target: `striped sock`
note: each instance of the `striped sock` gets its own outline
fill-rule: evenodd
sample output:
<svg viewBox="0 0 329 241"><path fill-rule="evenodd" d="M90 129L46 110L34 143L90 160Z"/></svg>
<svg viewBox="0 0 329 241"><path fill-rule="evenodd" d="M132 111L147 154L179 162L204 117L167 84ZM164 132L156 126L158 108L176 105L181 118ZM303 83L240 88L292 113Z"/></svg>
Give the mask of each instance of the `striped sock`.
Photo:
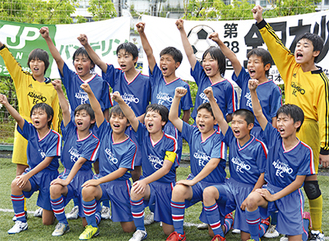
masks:
<svg viewBox="0 0 329 241"><path fill-rule="evenodd" d="M144 199L142 198L139 200L130 200L131 206L131 211L135 225L137 230L144 230L145 232L144 219Z"/></svg>
<svg viewBox="0 0 329 241"><path fill-rule="evenodd" d="M221 221L217 203L216 203L210 206L204 206L204 210L205 210L208 222L213 231L215 235L220 235L223 237L225 236L221 227Z"/></svg>
<svg viewBox="0 0 329 241"><path fill-rule="evenodd" d="M186 202L176 202L172 200L171 201L171 205L172 215L173 225L176 232L180 234L184 235L183 225L184 221L185 203Z"/></svg>
<svg viewBox="0 0 329 241"><path fill-rule="evenodd" d="M55 199L51 199L51 203L52 209L55 215L55 216L60 223L68 224L68 222L65 215L64 206L64 202L62 194L59 198Z"/></svg>
<svg viewBox="0 0 329 241"><path fill-rule="evenodd" d="M246 210L246 219L249 229L251 237L251 239L259 240L260 236L260 222L261 220L260 215L258 207L255 211L250 212Z"/></svg>
<svg viewBox="0 0 329 241"><path fill-rule="evenodd" d="M25 216L24 205L24 196L23 194L19 195L15 195L11 194L11 199L13 206L14 211L16 218L17 222L18 221L26 222L27 221Z"/></svg>
<svg viewBox="0 0 329 241"><path fill-rule="evenodd" d="M100 213L99 211L95 213L96 223L98 226L100 224L101 220L101 211Z"/></svg>
<svg viewBox="0 0 329 241"><path fill-rule="evenodd" d="M88 202L83 200L82 199L82 204L83 208L87 223L92 226L95 227L97 227L95 215L96 211L97 203L95 199L92 199L94 200Z"/></svg>

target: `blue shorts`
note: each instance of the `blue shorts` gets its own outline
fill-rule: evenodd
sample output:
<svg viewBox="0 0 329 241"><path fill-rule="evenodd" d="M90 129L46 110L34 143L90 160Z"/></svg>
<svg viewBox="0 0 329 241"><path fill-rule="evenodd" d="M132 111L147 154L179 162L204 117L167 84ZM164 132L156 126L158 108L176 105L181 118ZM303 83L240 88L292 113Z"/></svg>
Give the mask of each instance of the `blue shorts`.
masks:
<svg viewBox="0 0 329 241"><path fill-rule="evenodd" d="M93 174L94 175L92 170L79 170L78 172L67 187L68 188L68 192L66 196L63 196L65 206L69 203L71 199L76 198L77 198L79 210L79 216L81 217L85 217L82 204L82 194L81 192L83 183L93 178ZM59 179L60 178L64 180L66 179L70 172L67 168L64 172L59 175Z"/></svg>
<svg viewBox="0 0 329 241"><path fill-rule="evenodd" d="M282 234L291 235L299 235L304 233L302 213L303 213L304 201L304 197L302 191L298 189L284 197L273 202L268 202L268 206L267 209L259 207L263 219L269 216L276 211L278 211L277 226L277 231ZM277 193L283 189L278 187L268 184L262 187L266 189L272 194Z"/></svg>
<svg viewBox="0 0 329 241"><path fill-rule="evenodd" d="M145 206L149 206L149 208L153 213L154 211L154 220L158 222L163 222L170 225L173 225L171 207L170 201L171 202L172 191L175 184L174 182L172 183L164 183L155 181L149 184L150 188L150 196L149 200L144 200L144 202Z"/></svg>
<svg viewBox="0 0 329 241"><path fill-rule="evenodd" d="M129 222L134 220L131 213L130 194L131 184L129 180L123 181L114 180L110 182L100 184L102 191L102 196L98 201L97 199L98 205L102 201L107 200L111 200L111 211L112 215L111 218L113 222Z"/></svg>
<svg viewBox="0 0 329 241"><path fill-rule="evenodd" d="M129 136L137 146L137 151L135 159L134 166L141 166L142 164L142 148L136 138L134 130L133 131L132 127L127 127L129 128L126 128L125 134Z"/></svg>
<svg viewBox="0 0 329 241"><path fill-rule="evenodd" d="M166 134L173 136L177 141L177 151L176 151L178 163L179 165L180 163L182 152L183 140L181 134L169 120L164 127L163 130Z"/></svg>
<svg viewBox="0 0 329 241"><path fill-rule="evenodd" d="M56 170L51 170L45 169L40 172L32 176L29 180L29 181L31 185L31 190L29 191L23 191L23 193L26 198L30 198L34 192L39 191L37 202L37 206L38 206L46 210L52 211L52 209L50 201L50 184L52 180L56 179L58 175L58 171ZM32 170L29 168L27 169L26 169L24 173L27 173Z"/></svg>

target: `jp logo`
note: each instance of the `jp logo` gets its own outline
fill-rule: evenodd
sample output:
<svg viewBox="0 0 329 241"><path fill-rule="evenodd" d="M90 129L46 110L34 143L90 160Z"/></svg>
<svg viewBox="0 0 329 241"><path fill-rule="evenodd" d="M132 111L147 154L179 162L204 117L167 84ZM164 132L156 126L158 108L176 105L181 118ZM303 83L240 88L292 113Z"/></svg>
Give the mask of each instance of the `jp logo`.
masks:
<svg viewBox="0 0 329 241"><path fill-rule="evenodd" d="M163 165L163 160L160 160L157 156L149 155L148 160L149 158L150 163L152 164L155 169L160 169Z"/></svg>
<svg viewBox="0 0 329 241"><path fill-rule="evenodd" d="M118 162L118 159L116 158L115 157L113 153L112 153L110 149L106 148L105 151L105 152L107 155L110 162L110 163L115 164L119 163Z"/></svg>
<svg viewBox="0 0 329 241"><path fill-rule="evenodd" d="M6 43L5 43L9 48L16 49L21 49L25 46L27 41L33 41L37 39L40 35L39 30L38 28L30 27L26 27L14 25L3 25L0 29L0 30L2 34L0 35L8 36L12 36L6 38Z"/></svg>
<svg viewBox="0 0 329 241"><path fill-rule="evenodd" d="M252 168L250 166L243 161L242 161L238 158L233 157L231 160L232 163L236 165L236 170L237 172L244 173L244 170L248 171Z"/></svg>
<svg viewBox="0 0 329 241"><path fill-rule="evenodd" d="M195 155L193 155L196 160L197 158L199 166L205 166L209 161L211 159L210 156L207 156L206 153L204 153L199 151L195 153L193 154Z"/></svg>
<svg viewBox="0 0 329 241"><path fill-rule="evenodd" d="M276 176L283 178L284 178L284 173L292 174L293 170L288 164L284 163L283 163L279 160L275 161L271 164L275 167L276 171Z"/></svg>

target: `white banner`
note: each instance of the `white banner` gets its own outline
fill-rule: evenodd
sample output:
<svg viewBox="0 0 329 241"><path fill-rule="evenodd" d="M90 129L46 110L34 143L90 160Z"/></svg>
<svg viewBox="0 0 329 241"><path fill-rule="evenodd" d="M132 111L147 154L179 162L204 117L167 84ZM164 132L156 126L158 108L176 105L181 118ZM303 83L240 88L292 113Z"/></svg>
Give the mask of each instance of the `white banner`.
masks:
<svg viewBox="0 0 329 241"><path fill-rule="evenodd" d="M240 21L184 21L184 27L191 44L196 50L196 56L200 61L204 51L211 45L217 45L212 41L207 39L208 35L213 32L218 32L220 38L237 56L243 66L246 67L247 58L246 57L248 51L253 48L260 47L267 49L255 24L255 20L242 20ZM295 38L306 32L310 32L318 34L325 40L325 46L320 57L321 61L317 65L321 66L328 76L329 62L328 50L329 46L328 37L329 11L294 16L265 19L270 23L285 46L293 52L295 48ZM159 64L159 52L166 47L173 46L181 50L183 54L183 60L180 67L176 70L176 75L185 80L194 81L190 74L190 66L184 50L179 32L175 24L176 20L171 19L147 16L143 16L142 21L145 22L145 32L148 39L153 50L154 56ZM283 83L275 66L270 69L270 76L278 85ZM228 80L231 80L233 69L229 61L227 59L227 66L225 76ZM148 65L146 56L143 61L143 72L148 75Z"/></svg>

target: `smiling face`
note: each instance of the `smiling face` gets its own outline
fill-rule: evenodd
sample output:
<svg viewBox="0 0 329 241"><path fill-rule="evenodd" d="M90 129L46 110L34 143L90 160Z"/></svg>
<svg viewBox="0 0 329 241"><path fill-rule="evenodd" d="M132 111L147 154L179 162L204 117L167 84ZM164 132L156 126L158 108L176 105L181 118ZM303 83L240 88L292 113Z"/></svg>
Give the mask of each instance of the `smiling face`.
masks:
<svg viewBox="0 0 329 241"><path fill-rule="evenodd" d="M218 124L217 123L212 114L212 113L205 108L202 108L198 110L196 118L196 124L199 130L202 134L205 137L214 132L214 125Z"/></svg>
<svg viewBox="0 0 329 241"><path fill-rule="evenodd" d="M117 60L120 67L123 72L129 72L129 71L134 69L135 67L136 61L137 63L137 57L134 61L132 54L127 52L125 49L120 49L118 53L117 54Z"/></svg>
<svg viewBox="0 0 329 241"><path fill-rule="evenodd" d="M51 115L49 118L45 110L41 108L37 108L32 111L31 116L32 123L36 129L42 129L46 127L48 127L48 122L52 119Z"/></svg>
<svg viewBox="0 0 329 241"><path fill-rule="evenodd" d="M250 138L250 131L253 127L253 125L252 123L248 124L243 115L233 115L233 118L231 123L231 127L235 138L239 140L240 144L243 143L247 142Z"/></svg>
<svg viewBox="0 0 329 241"><path fill-rule="evenodd" d="M80 55L75 56L74 61L74 66L77 73L81 78L86 77L87 77L90 75L90 71L93 67L89 58L88 57L88 56L82 54L78 54Z"/></svg>
<svg viewBox="0 0 329 241"><path fill-rule="evenodd" d="M160 58L160 69L162 72L163 76L167 78L173 76L175 76L175 70L179 67L180 63L179 62L175 62L174 58L171 55L167 54L163 54Z"/></svg>
<svg viewBox="0 0 329 241"><path fill-rule="evenodd" d="M129 123L126 117L122 114L117 113L113 112L112 114L111 112L110 120L109 120L111 127L113 131L113 133L118 134L116 135L124 134L124 133L126 129L129 124Z"/></svg>
<svg viewBox="0 0 329 241"><path fill-rule="evenodd" d="M36 59L32 59L29 63L29 66L32 72L33 77L36 78L41 77L39 76L43 77L44 76L45 68L45 63L41 60L37 58L34 58Z"/></svg>
<svg viewBox="0 0 329 241"><path fill-rule="evenodd" d="M144 122L147 129L150 134L156 134L163 131L162 130L163 126L167 123L166 122L162 120L162 118L159 112L152 110L148 110L146 114L145 115Z"/></svg>
<svg viewBox="0 0 329 241"><path fill-rule="evenodd" d="M298 64L302 64L310 62L314 62L314 58L319 55L320 51L314 51L314 49L312 41L309 40L304 38L299 40L296 45L295 54L294 52L295 59Z"/></svg>
<svg viewBox="0 0 329 241"><path fill-rule="evenodd" d="M264 64L262 60L262 57L255 55L251 55L248 59L247 69L251 78L254 79L260 80L266 78L266 71L270 68L270 64L269 64L264 67Z"/></svg>
<svg viewBox="0 0 329 241"><path fill-rule="evenodd" d="M211 56L209 52L203 59L202 62L202 66L205 72L208 77L213 77L220 74L219 70L218 61Z"/></svg>
<svg viewBox="0 0 329 241"><path fill-rule="evenodd" d="M75 123L77 127L78 131L83 131L90 128L90 127L94 122L95 124L95 120L91 120L91 118L87 111L83 109L82 110L76 111L75 116Z"/></svg>

